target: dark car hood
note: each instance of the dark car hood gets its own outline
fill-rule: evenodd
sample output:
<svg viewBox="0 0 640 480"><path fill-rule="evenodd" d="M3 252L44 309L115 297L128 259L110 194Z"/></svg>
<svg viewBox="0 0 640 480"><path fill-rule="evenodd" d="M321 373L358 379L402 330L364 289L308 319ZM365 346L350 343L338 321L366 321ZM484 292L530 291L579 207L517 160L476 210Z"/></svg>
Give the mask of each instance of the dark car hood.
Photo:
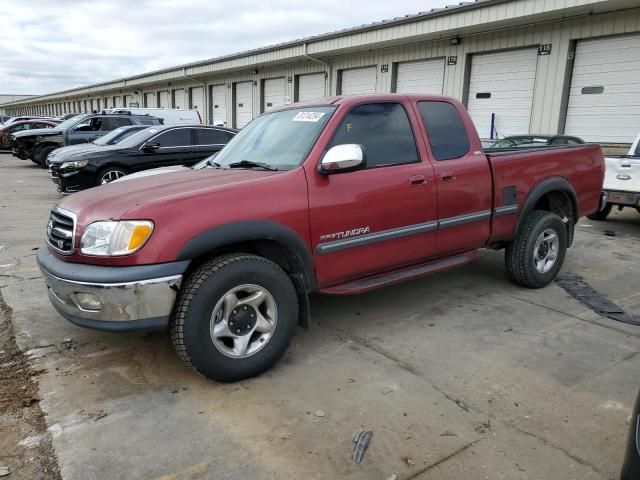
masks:
<svg viewBox="0 0 640 480"><path fill-rule="evenodd" d="M169 197L176 201L180 198L197 196L203 193L226 187L233 183L234 187L270 176L285 173L281 171L270 171L239 169L223 169L205 168L198 170L189 169L168 174L143 177L124 182L116 182L76 193L67 197L60 202L59 206L72 212L79 214L79 222L83 223L97 220L120 219L128 211L134 208L142 208L147 204L161 201Z"/></svg>
<svg viewBox="0 0 640 480"><path fill-rule="evenodd" d="M63 133L63 130L56 128L48 128L44 129L25 130L17 132L13 134L16 139L34 136L44 136L57 135Z"/></svg>
<svg viewBox="0 0 640 480"><path fill-rule="evenodd" d="M89 157L99 156L111 154L118 150L124 150L119 145L97 145L90 143L86 144L74 145L60 148L54 151L52 157L49 157L55 162L63 162L72 161Z"/></svg>

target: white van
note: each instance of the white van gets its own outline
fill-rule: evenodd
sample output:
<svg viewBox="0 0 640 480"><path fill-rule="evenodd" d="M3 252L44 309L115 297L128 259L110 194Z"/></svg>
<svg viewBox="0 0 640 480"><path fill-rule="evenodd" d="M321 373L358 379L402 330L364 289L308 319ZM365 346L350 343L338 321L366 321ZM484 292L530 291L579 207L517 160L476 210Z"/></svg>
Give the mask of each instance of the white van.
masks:
<svg viewBox="0 0 640 480"><path fill-rule="evenodd" d="M148 115L164 119L164 125L192 124L202 124L203 122L198 111L194 109L149 108L127 107L120 107L101 110L107 113L130 113L134 115Z"/></svg>

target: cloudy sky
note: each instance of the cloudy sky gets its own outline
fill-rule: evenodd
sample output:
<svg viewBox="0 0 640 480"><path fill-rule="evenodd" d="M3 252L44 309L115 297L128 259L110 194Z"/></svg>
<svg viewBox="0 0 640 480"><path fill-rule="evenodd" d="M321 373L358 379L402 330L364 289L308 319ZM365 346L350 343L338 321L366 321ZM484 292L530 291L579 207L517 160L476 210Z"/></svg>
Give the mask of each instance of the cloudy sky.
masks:
<svg viewBox="0 0 640 480"><path fill-rule="evenodd" d="M457 2L453 0L348 0L317 0L313 3L290 0L257 1L253 0L216 1L204 0L163 0L145 1L117 0L1 0L0 35L0 94L42 94L122 77L241 51L420 11L425 11Z"/></svg>

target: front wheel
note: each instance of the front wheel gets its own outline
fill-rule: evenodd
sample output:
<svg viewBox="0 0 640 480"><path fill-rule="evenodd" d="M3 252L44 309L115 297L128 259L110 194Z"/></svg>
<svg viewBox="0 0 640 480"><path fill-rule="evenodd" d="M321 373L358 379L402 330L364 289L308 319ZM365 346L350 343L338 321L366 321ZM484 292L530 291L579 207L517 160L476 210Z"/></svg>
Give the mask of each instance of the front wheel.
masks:
<svg viewBox="0 0 640 480"><path fill-rule="evenodd" d="M524 221L513 242L507 246L505 254L505 262L508 275L516 283L531 288L540 288L546 286L556 277L562 266L566 254L567 244L567 231L565 225L560 217L552 212L542 211L534 211Z"/></svg>
<svg viewBox="0 0 640 480"><path fill-rule="evenodd" d="M37 155L37 157L35 163L39 164L42 168L46 168L48 167L47 162L47 158L50 153L54 150L58 148L59 147L52 146L54 147L46 147L39 151Z"/></svg>
<svg viewBox="0 0 640 480"><path fill-rule="evenodd" d="M608 216L611 213L613 206L611 203L607 203L602 209L595 212L587 216L590 220L601 221L605 221Z"/></svg>
<svg viewBox="0 0 640 480"><path fill-rule="evenodd" d="M287 274L276 264L262 257L246 254L230 254L211 260L200 267L189 277L182 289L170 326L171 338L177 353L185 363L207 378L225 382L235 381L255 376L265 371L277 362L287 349L298 322L298 303L295 289Z"/></svg>
<svg viewBox="0 0 640 480"><path fill-rule="evenodd" d="M96 183L97 186L107 184L122 177L126 176L128 172L120 167L109 167L99 172Z"/></svg>

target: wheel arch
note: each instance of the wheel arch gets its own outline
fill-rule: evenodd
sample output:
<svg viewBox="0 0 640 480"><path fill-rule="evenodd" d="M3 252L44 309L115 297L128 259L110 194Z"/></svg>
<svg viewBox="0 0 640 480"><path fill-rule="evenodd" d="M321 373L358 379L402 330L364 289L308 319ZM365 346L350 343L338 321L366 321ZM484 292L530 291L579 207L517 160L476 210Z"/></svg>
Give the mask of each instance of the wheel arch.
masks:
<svg viewBox="0 0 640 480"><path fill-rule="evenodd" d="M298 293L300 308L300 322L303 327L307 327L309 323L309 308L308 293L316 289L316 279L313 259L310 251L303 239L292 229L277 222L265 220L250 220L223 225L206 230L195 236L184 244L177 255L176 261L191 260L188 273L213 257L228 253L252 253L271 260L283 269L290 277Z"/></svg>
<svg viewBox="0 0 640 480"><path fill-rule="evenodd" d="M525 219L532 211L539 210L549 211L557 214L562 218L569 219L565 223L567 230L568 246L572 245L574 234L574 229L575 225L579 219L577 195L573 187L567 179L560 177L556 177L543 180L534 186L529 193L521 210L516 229L516 233L520 232Z"/></svg>

